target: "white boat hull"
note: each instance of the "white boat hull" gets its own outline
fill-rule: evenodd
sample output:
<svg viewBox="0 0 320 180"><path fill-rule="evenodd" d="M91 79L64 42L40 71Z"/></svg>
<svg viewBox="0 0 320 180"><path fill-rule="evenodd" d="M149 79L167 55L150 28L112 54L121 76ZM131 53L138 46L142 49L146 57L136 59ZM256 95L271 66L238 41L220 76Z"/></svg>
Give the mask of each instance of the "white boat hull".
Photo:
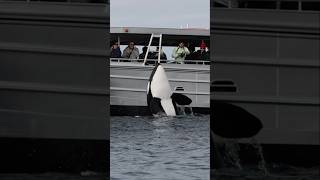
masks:
<svg viewBox="0 0 320 180"><path fill-rule="evenodd" d="M110 104L120 106L147 106L146 96L147 98L147 85L149 77L154 66L150 65L144 66L140 63L122 62L111 62L110 77ZM191 107L210 108L210 69L209 65L185 64L163 64L168 77L171 88L175 93L183 93L192 99ZM184 90L174 90L178 87Z"/></svg>

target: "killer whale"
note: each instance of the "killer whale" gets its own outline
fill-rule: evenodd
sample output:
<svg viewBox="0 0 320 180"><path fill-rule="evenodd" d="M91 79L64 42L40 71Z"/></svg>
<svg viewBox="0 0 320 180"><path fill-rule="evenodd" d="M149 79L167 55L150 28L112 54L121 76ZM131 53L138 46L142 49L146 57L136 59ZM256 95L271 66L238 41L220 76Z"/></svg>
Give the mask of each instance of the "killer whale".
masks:
<svg viewBox="0 0 320 180"><path fill-rule="evenodd" d="M160 114L164 114L168 116L176 116L178 113L177 108L177 104L180 105L188 105L192 103L192 100L183 94L173 93L170 87L170 85L164 69L161 64L157 63L156 64L149 78L149 79L147 87L147 104L149 108L151 113L154 115Z"/></svg>

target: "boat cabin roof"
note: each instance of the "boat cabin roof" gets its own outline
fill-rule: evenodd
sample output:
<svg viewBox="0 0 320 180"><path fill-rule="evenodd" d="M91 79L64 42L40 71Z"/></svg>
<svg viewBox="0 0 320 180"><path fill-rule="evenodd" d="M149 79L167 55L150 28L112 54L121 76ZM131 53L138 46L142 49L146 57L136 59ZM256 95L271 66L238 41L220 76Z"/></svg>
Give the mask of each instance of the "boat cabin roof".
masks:
<svg viewBox="0 0 320 180"><path fill-rule="evenodd" d="M111 41L116 41L120 40L121 44L128 44L131 40L137 45L148 45L149 40L152 33L157 34L162 34L162 46L177 46L180 40L186 43L191 43L198 47L203 39L207 46L211 45L210 44L210 29L200 29L190 28L186 29L164 28L158 28L136 27L111 27L110 30L111 37ZM153 45L157 45L158 41L155 40Z"/></svg>

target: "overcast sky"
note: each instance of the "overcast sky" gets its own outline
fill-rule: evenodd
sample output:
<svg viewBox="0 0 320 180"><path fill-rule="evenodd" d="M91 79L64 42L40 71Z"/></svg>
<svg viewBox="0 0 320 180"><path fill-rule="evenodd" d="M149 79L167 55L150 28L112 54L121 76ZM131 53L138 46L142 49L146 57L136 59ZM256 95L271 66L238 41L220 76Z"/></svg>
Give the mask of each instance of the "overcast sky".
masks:
<svg viewBox="0 0 320 180"><path fill-rule="evenodd" d="M111 27L160 27L179 28L181 27L186 28L188 23L189 28L205 28L209 29L210 15L210 9L209 0L110 0L110 5L111 9L110 14L110 19Z"/></svg>

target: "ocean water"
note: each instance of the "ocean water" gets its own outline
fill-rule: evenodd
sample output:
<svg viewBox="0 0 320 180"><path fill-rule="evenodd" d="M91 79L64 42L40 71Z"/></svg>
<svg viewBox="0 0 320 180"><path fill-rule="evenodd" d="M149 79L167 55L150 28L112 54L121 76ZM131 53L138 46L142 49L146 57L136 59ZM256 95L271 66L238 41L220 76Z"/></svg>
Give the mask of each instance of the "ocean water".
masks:
<svg viewBox="0 0 320 180"><path fill-rule="evenodd" d="M265 160L262 147L254 137L249 139L250 141L246 144L246 148L253 156L257 156L255 160L250 162L250 164L242 159L246 157L241 157L239 153L240 147L237 139L228 140L224 139L223 153L219 156L225 161L225 166L219 169L212 169L211 174L211 179L214 180L318 180L320 179L319 170L320 172L320 167L317 166L313 167L299 167L290 165L283 162L272 163ZM220 153L222 145L216 145L217 150L220 146Z"/></svg>
<svg viewBox="0 0 320 180"><path fill-rule="evenodd" d="M124 116L111 118L110 145L110 172L112 180L206 180L210 179L210 161L209 120L210 116L192 116L170 117L132 117Z"/></svg>

